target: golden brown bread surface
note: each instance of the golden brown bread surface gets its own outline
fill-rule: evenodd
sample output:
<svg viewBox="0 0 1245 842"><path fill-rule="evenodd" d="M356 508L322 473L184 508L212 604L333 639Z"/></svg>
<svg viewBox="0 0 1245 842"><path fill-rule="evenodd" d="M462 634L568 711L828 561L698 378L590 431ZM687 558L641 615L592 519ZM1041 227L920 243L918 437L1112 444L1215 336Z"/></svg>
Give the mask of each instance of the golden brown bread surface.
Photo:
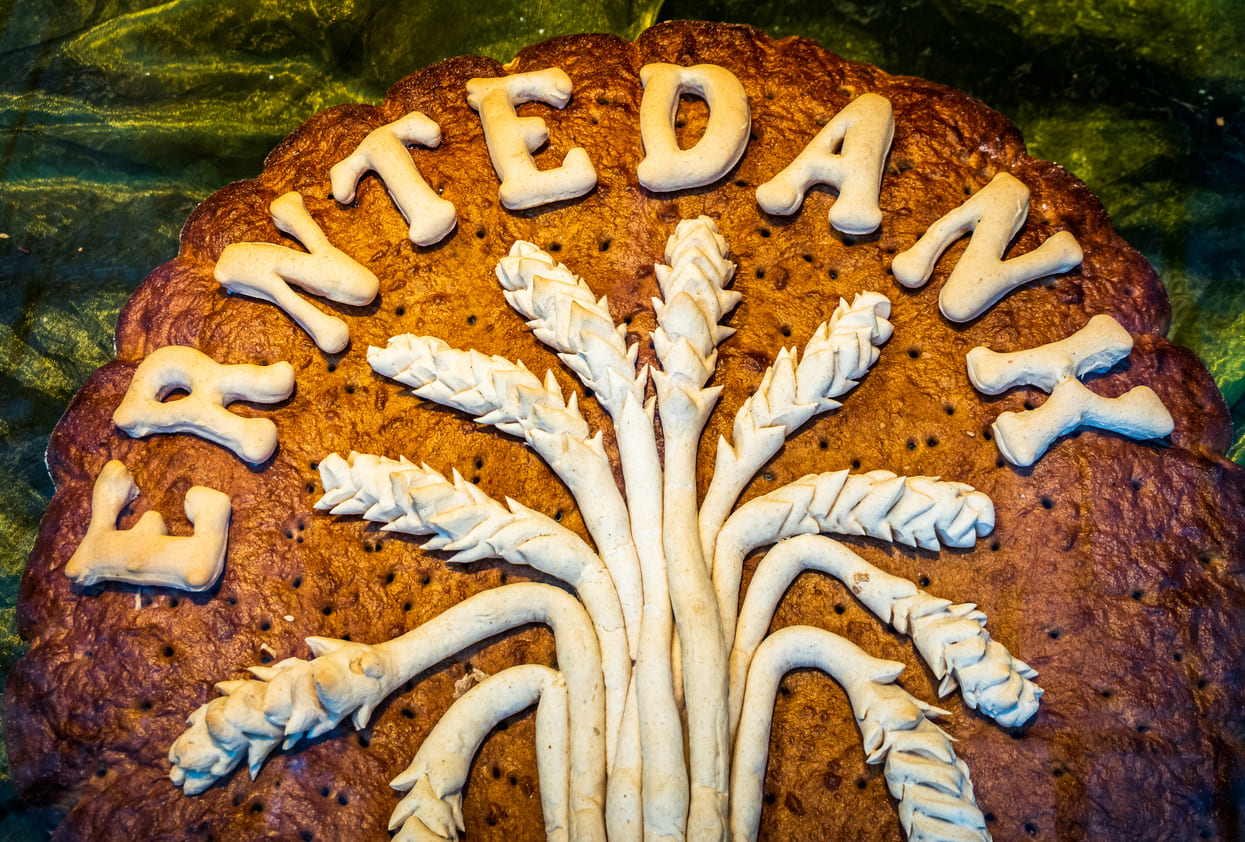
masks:
<svg viewBox="0 0 1245 842"><path fill-rule="evenodd" d="M503 301L492 270L515 239L530 239L584 277L652 359L654 265L679 218L710 215L729 244L742 301L726 322L738 332L720 347L721 404L701 439L702 495L718 438L782 346L802 346L843 297L874 289L890 298L895 329L876 366L838 409L803 427L745 491L744 500L814 471L882 469L967 482L994 500L998 526L973 549L926 552L864 539L847 541L864 558L945 598L979 605L993 637L1035 668L1047 696L1029 726L1010 734L951 696L941 702L994 839L1238 839L1242 826L1242 575L1245 472L1223 458L1230 420L1210 377L1192 354L1165 341L1168 301L1149 264L1116 236L1101 205L1077 179L1055 165L1029 158L1014 126L963 93L840 59L799 38L775 42L747 27L666 23L631 44L606 36L563 37L524 50L510 71L562 67L575 83L568 107L521 106L551 128L537 165L556 166L571 147L586 148L600 181L585 198L524 212L505 211L465 81L506 71L491 59L455 58L401 80L380 107L342 106L315 116L272 152L260 177L221 189L187 221L178 258L154 271L126 306L117 329L117 357L82 388L51 440L48 460L57 488L22 584L19 622L32 647L11 674L4 702L7 746L16 784L31 799L70 807L58 839L380 839L399 796L386 783L405 767L467 671L554 660L551 635L535 626L467 652L420 677L381 707L361 733L348 726L270 758L253 782L242 769L191 798L170 783L167 753L189 714L252 665L311 654L303 639L313 635L376 643L402 634L477 591L541 574L495 562L460 568L362 520L317 513L319 459L353 450L426 462L444 474L456 469L498 500L510 495L587 536L568 492L522 442L419 399L369 369L365 351L399 333L427 334L554 372L568 393L578 384ZM1149 384L1176 419L1169 441L1143 443L1089 430L1061 440L1031 469L1002 462L988 432L997 414L1046 399L1036 388L986 398L969 386L963 357L975 345L1010 351L1064 338L1097 313L1110 313L1136 337L1129 359L1088 384L1105 396ZM786 679L776 705L761 837L899 840L903 835L879 768L867 765L845 697L824 675L797 671ZM1032 190L1029 218L1007 255L1027 253L1056 231L1071 230L1086 253L1079 269L1017 290L969 325L952 325L938 313L937 293L965 242L952 246L923 290L900 288L887 268L931 223L1005 170ZM92 484L108 458L125 462L142 492L119 525L129 528L149 507L163 513L175 535L189 532L181 504L191 484L225 489L234 500L228 559L221 583L200 595L114 584L74 587L62 570L87 527ZM253 469L221 448L185 434L131 440L110 419L142 357L165 344L193 345L221 363L290 361L298 372L295 395L277 406L234 406L239 414L272 418L281 446L271 462ZM214 263L229 242L295 243L274 229L267 206L294 189L334 244L379 275L382 289L374 304L357 309L316 302L348 321L353 339L345 353L327 356L277 307L226 293L213 279ZM720 64L738 76L748 93L754 135L740 163L717 184L663 196L638 186L640 66L653 61ZM816 187L793 217L766 216L753 197L852 98L870 90L892 101L896 133L881 191L882 228L865 238L840 235L826 221L835 193ZM458 228L438 246L416 247L382 183L370 175L349 207L333 201L328 171L375 128L417 109L441 125L441 147L411 150L422 175L458 209ZM464 800L468 839L541 837L530 711L488 738L474 766ZM906 639L885 628L832 579L805 573L783 601L773 627L805 622L842 633L873 654L908 664L900 683L920 699L936 701L937 683ZM686 143L705 125L705 108L687 99L679 109ZM613 445L606 415L586 399L583 414Z"/></svg>

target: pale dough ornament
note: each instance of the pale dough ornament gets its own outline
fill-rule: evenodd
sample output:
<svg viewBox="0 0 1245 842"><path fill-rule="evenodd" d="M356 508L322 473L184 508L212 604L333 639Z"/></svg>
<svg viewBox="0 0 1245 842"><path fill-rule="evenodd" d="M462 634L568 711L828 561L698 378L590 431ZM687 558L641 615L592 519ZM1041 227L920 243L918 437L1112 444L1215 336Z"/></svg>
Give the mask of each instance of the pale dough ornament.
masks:
<svg viewBox="0 0 1245 842"><path fill-rule="evenodd" d="M1082 426L1107 430L1134 439L1152 439L1170 435L1174 428L1173 417L1150 387L1137 386L1118 398L1106 398L1091 391L1078 379L1089 373L1107 369L1129 355L1133 345L1131 336L1110 316L1100 314L1093 317L1085 327L1065 339L1023 351L1000 353L978 346L967 354L968 374L975 388L986 394L999 394L1017 385L1033 385L1051 394L1047 401L1031 411L1002 413L993 423L994 437L1000 453L1011 463L1022 467L1034 464L1057 439Z"/></svg>
<svg viewBox="0 0 1245 842"><path fill-rule="evenodd" d="M226 406L238 400L270 404L285 400L293 393L295 382L294 368L286 361L267 366L219 364L196 349L180 346L165 346L152 352L137 367L125 396L113 415L113 421L120 429L137 438L158 434L189 433L223 446L251 464L261 464L271 457L278 444L277 426L266 418L244 418L229 411ZM189 393L180 399L166 400L179 389Z"/></svg>
<svg viewBox="0 0 1245 842"><path fill-rule="evenodd" d="M545 70L494 78L471 79L467 84L468 103L479 113L491 161L500 180L499 196L504 206L511 209L525 209L580 196L591 190L596 184L597 176L585 150L580 147L571 148L560 167L546 170L538 170L531 155L548 140L548 128L540 117L519 117L514 106L536 100L562 109L571 99L572 82L565 72L553 67Z"/></svg>
<svg viewBox="0 0 1245 842"><path fill-rule="evenodd" d="M291 191L273 201L270 209L275 227L296 239L308 249L307 253L269 243L233 243L226 247L217 262L214 272L217 282L231 291L275 304L306 331L322 351L335 354L345 349L349 342L349 329L342 319L326 314L292 291L290 283L339 303L360 306L370 303L378 293L379 281L372 272L333 245L307 210L301 194Z"/></svg>
<svg viewBox="0 0 1245 842"><path fill-rule="evenodd" d="M751 119L746 92L736 77L725 69L714 65L699 65L688 67L660 63L644 65L639 76L645 89L640 112L641 136L646 155L637 168L637 176L641 184L651 190L662 192L700 187L714 182L725 175L739 160L747 146ZM675 120L681 94L691 93L705 100L709 110L709 120L703 134L691 148L680 149L675 131Z"/></svg>
<svg viewBox="0 0 1245 842"><path fill-rule="evenodd" d="M190 487L185 496L185 513L195 532L189 537L170 536L162 515L153 510L146 512L133 527L127 530L117 530L117 520L126 506L138 496L139 490L129 470L119 460L110 460L104 467L95 483L89 528L65 568L66 575L82 586L105 580L119 581L131 584L169 587L189 591L203 591L215 585L224 567L231 510L230 498L220 491L200 486Z"/></svg>
<svg viewBox="0 0 1245 842"><path fill-rule="evenodd" d="M840 192L829 212L831 226L849 235L864 235L876 230L882 220L882 212L878 204L884 164L892 143L894 131L893 112L889 101L879 95L867 93L852 101L829 122L790 165L757 189L757 202L767 213L786 216L795 213L801 205L808 190L816 184L830 184Z"/></svg>
<svg viewBox="0 0 1245 842"><path fill-rule="evenodd" d="M568 692L565 680L557 671L538 665L522 665L485 678L465 692L438 721L407 768L390 783L393 788L408 793L394 809L388 829L398 831L395 840L409 842L433 839L454 841L464 829L461 800L473 758L489 733L505 718L537 703L536 720L537 765L547 841L569 842L569 759Z"/></svg>
<svg viewBox="0 0 1245 842"><path fill-rule="evenodd" d="M407 148L408 144L416 143L429 148L440 146L441 134L437 124L419 112L413 112L396 121L380 127L369 133L352 155L335 165L330 174L334 198L345 205L354 201L358 183L366 172L373 171L379 176L409 226L409 239L417 245L430 246L444 239L457 225L457 213L453 204L442 198L428 186L416 167Z"/></svg>
<svg viewBox="0 0 1245 842"><path fill-rule="evenodd" d="M1023 284L1041 277L1069 271L1081 262L1083 253L1074 236L1066 231L1057 232L1031 252L1006 260L1001 259L1009 242L1026 222L1029 208L1029 189L1020 180L1005 172L1000 172L984 188L934 223L914 245L894 258L892 268L896 280L905 286L913 288L922 286L929 280L939 256L957 239L971 231L969 243L953 268L939 296L939 307L944 316L954 322L968 322L978 317L1005 295Z"/></svg>

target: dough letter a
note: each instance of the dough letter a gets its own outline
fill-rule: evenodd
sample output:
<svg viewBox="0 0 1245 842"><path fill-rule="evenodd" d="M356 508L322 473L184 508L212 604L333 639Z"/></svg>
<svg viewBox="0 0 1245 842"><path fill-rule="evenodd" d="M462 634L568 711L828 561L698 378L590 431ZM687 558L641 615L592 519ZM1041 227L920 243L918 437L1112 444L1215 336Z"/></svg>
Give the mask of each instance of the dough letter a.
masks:
<svg viewBox="0 0 1245 842"><path fill-rule="evenodd" d="M796 158L780 173L757 189L756 196L759 205L769 214L790 215L800 207L809 188L816 184L829 184L839 189L839 195L829 213L830 222L835 229L851 235L869 234L881 224L882 216L878 201L884 163L893 139L894 123L890 101L878 94L866 93L851 102L828 123Z"/></svg>

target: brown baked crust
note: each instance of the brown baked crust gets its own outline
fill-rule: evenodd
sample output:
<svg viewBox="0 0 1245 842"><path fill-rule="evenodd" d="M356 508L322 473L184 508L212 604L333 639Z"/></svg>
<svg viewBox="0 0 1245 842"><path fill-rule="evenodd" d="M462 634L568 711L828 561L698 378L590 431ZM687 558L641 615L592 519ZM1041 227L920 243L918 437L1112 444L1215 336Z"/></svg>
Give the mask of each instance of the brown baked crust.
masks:
<svg viewBox="0 0 1245 842"><path fill-rule="evenodd" d="M775 41L748 27L670 22L647 30L634 45L608 36L561 37L523 50L510 70L562 67L575 83L568 107L522 106L551 127L539 166L555 166L574 145L587 149L600 180L585 198L520 213L501 208L477 115L466 105L465 80L506 72L487 58L454 58L399 81L380 107L344 106L316 115L272 151L259 178L226 187L203 203L185 224L179 257L154 271L126 305L117 328L117 358L86 382L52 436L47 459L57 488L21 586L18 621L31 649L11 673L3 706L13 781L28 798L68 809L57 839L388 839L384 825L399 796L386 785L405 766L471 666L489 673L523 662L553 663L552 636L533 626L443 663L384 704L361 733L347 726L270 758L254 781L240 769L201 795L188 798L169 781L166 752L190 713L251 665L310 654L303 638L315 635L378 643L417 626L474 592L539 575L498 562L459 567L358 519L317 514L319 458L356 449L458 470L497 499L510 494L586 536L569 494L522 443L417 399L369 370L364 352L399 332L424 333L554 372L566 391L578 385L503 303L491 270L515 238L534 240L585 278L639 338L653 329L654 264L678 218L709 214L729 242L742 302L726 322L739 330L720 350L721 405L702 438L702 466L782 344L802 346L843 296L874 289L891 299L895 330L878 363L840 409L805 425L746 491L745 499L812 472L847 467L941 476L969 483L994 500L998 528L972 550L918 551L863 539L848 542L865 558L946 598L980 605L992 636L1038 670L1047 696L1024 732L1008 733L950 696L941 702L995 839L1236 838L1241 831L1242 642L1245 473L1223 457L1230 417L1207 372L1192 354L1165 341L1169 303L1151 267L1116 235L1098 199L1059 166L1027 157L1019 132L1003 117L958 91L840 59L803 38ZM1170 440L1144 444L1089 430L1063 439L1029 470L1002 464L988 432L995 416L1045 399L1033 388L985 398L969 387L963 357L976 344L1009 351L1059 339L1105 311L1136 336L1128 361L1089 382L1093 390L1114 396L1141 382L1155 389L1176 420ZM777 701L761 837L771 839L819 838L832 827L844 838L898 840L903 835L879 768L867 765L844 696L822 674L792 673ZM973 323L953 326L938 314L936 294L964 244L953 245L924 290L903 290L889 276L888 263L941 215L1006 169L1032 189L1030 217L1007 254L1026 253L1058 230L1072 231L1086 253L1081 268L1014 292ZM192 483L228 490L234 501L228 560L221 583L202 595L120 585L72 586L62 569L87 527L91 486L108 458L124 461L142 491L121 526L153 507L184 535L183 494ZM272 461L254 470L218 447L186 435L129 439L109 421L138 361L164 344L191 344L222 363L291 361L298 373L295 395L276 407L234 407L277 423L281 446ZM268 202L297 189L331 241L380 276L380 297L363 309L316 302L349 322L353 341L343 354L325 355L276 307L225 293L211 273L225 245L248 240L294 244L271 225ZM719 64L736 74L749 94L755 136L738 167L710 187L657 196L637 185L639 67L653 61ZM884 223L869 237L846 237L828 227L833 192L818 187L789 219L760 212L753 191L794 157L832 115L866 90L891 99L897 128L881 195ZM441 125L442 147L411 151L425 179L458 209L458 229L440 245L414 247L382 184L369 175L351 207L332 200L327 172L372 129L416 109ZM530 714L486 741L465 794L468 839L539 838L540 819ZM793 586L773 624L811 623L845 634L871 653L908 664L900 683L921 699L936 700L936 683L907 640L887 630L830 579L806 573ZM689 138L704 124L705 109L687 101L680 110ZM602 411L584 400L589 425L610 432Z"/></svg>

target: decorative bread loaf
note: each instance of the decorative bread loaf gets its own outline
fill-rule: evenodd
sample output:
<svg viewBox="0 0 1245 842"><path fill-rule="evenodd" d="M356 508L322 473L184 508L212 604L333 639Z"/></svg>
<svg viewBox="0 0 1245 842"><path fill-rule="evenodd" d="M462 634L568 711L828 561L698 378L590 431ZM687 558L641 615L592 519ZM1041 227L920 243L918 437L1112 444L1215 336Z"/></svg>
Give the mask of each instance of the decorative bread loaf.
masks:
<svg viewBox="0 0 1245 842"><path fill-rule="evenodd" d="M23 581L18 623L31 648L11 672L3 704L13 781L29 800L66 809L57 839L419 839L649 838L1044 839L1233 838L1240 832L1244 472L1226 459L1229 413L1200 361L1164 338L1169 304L1152 267L1116 235L1101 204L1071 173L1030 157L1009 121L961 92L835 57L812 42L724 24L668 23L629 43L610 36L566 36L527 48L509 65L471 56L445 61L396 83L381 106L340 106L314 116L272 152L258 178L221 189L190 216L177 258L152 272L117 324L117 357L85 383L54 433L47 456L57 488Z"/></svg>

